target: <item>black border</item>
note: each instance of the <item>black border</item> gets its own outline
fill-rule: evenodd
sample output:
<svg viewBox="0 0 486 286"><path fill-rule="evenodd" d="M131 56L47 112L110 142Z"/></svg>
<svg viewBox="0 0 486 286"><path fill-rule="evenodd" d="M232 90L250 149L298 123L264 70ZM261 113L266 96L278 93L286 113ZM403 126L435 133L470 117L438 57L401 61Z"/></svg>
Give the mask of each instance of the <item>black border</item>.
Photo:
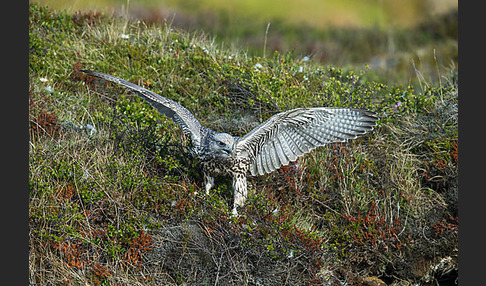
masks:
<svg viewBox="0 0 486 286"><path fill-rule="evenodd" d="M4 59L2 66L4 70L2 78L2 104L1 121L2 163L3 163L1 193L3 197L1 210L2 220L2 241L4 252L2 256L2 272L13 278L18 285L28 285L29 247L29 228L28 205L29 180L28 173L29 132L28 98L29 89L28 52L29 37L28 32L28 2L20 1L5 3L4 10L4 15L1 19L2 27L2 55Z"/></svg>
<svg viewBox="0 0 486 286"><path fill-rule="evenodd" d="M485 224L484 219L485 201L483 197L486 192L486 188L480 180L485 174L486 167L483 165L485 144L481 135L485 130L483 117L485 113L484 99L486 95L484 84L484 52L486 48L483 39L484 13L475 2L462 1L459 6L459 78L459 221L459 277L460 285L479 285L485 280L482 276L484 272L484 245L485 239L482 228Z"/></svg>

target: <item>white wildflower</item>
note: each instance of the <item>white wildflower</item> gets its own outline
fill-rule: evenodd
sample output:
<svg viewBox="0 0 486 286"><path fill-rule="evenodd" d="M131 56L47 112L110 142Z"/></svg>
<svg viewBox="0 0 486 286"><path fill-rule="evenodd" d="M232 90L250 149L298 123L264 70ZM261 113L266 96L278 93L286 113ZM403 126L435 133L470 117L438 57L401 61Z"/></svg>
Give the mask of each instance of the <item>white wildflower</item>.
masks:
<svg viewBox="0 0 486 286"><path fill-rule="evenodd" d="M278 205L272 212L273 215L277 215L279 210Z"/></svg>
<svg viewBox="0 0 486 286"><path fill-rule="evenodd" d="M295 251L291 250L287 257L289 258L293 258L294 256L294 252Z"/></svg>
<svg viewBox="0 0 486 286"><path fill-rule="evenodd" d="M119 36L123 39L128 39L131 37L127 34L122 34Z"/></svg>
<svg viewBox="0 0 486 286"><path fill-rule="evenodd" d="M39 79L41 82L46 82L49 80L47 78L43 78L43 77Z"/></svg>
<svg viewBox="0 0 486 286"><path fill-rule="evenodd" d="M259 63L255 64L254 67L255 71L259 71L263 69L263 66Z"/></svg>

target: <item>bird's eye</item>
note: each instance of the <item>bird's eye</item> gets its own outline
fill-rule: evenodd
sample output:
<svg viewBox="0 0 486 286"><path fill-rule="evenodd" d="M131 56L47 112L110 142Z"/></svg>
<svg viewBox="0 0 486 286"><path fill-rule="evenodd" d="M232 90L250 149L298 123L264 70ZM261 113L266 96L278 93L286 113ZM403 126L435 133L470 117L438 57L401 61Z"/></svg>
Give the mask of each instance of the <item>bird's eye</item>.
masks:
<svg viewBox="0 0 486 286"><path fill-rule="evenodd" d="M217 140L217 144L222 147L226 145L224 142L218 141Z"/></svg>

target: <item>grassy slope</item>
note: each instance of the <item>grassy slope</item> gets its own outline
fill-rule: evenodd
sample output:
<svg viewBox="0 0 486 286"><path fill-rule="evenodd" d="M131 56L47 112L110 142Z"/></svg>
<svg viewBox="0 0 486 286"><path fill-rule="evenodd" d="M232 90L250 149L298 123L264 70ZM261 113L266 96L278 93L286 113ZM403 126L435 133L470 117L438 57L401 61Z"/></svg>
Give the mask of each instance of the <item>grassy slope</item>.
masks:
<svg viewBox="0 0 486 286"><path fill-rule="evenodd" d="M402 4L394 0L374 1L349 0L324 2L316 0L296 1L292 0L240 1L229 2L220 0L200 1L160 1L146 0L142 1L106 0L101 1L81 0L74 3L56 0L35 0L53 7L69 9L69 13L94 7L103 11L109 11L135 20L142 18L147 23L164 23L169 22L172 28L179 28L191 32L204 32L210 34L217 44L227 47L236 47L251 56L271 57L274 50L284 53L291 51L296 58L310 56L313 61L343 67L369 64L372 73L368 72L367 77L377 75L376 79L413 86L417 85L417 69L430 82L441 81L441 76L456 68L458 63L457 44L457 10L452 10L440 16L434 16L435 6L419 0L408 1ZM442 8L454 7L453 1L440 1ZM412 59L416 68L411 65Z"/></svg>
<svg viewBox="0 0 486 286"><path fill-rule="evenodd" d="M30 141L30 283L121 285L188 284L290 285L358 283L366 276L378 276L387 282L403 283L443 279L448 271L457 269L457 87L454 77L446 76L438 85L421 80L422 89L372 81L367 70L341 68L300 61L278 53L266 58L250 57L237 50L220 50L210 39L162 27L128 22L91 13L70 14L31 4L29 13ZM298 161L298 167L284 168L267 176L250 179L250 196L245 215L239 219L229 219L228 210L232 197L229 183L223 178L209 198L205 196L196 164L185 147L189 142L172 122L166 120L145 103L118 87L76 74L77 67L110 73L140 84L179 102L195 113L201 123L217 130L241 135L276 112L301 106L347 106L367 108L380 113L380 123L369 136L344 144L336 144L317 150Z"/></svg>
<svg viewBox="0 0 486 286"><path fill-rule="evenodd" d="M392 0L374 1L347 0L335 1L303 0L299 1L291 0L267 0L263 1L253 0L242 1L204 0L197 1L193 0L180 1L174 0L140 0L136 1L118 0L80 0L68 3L61 0L35 0L40 3L56 9L67 9L71 12L79 10L97 9L103 11L123 10L128 6L130 10L137 10L143 7L155 12L159 12L167 9L174 12L188 12L197 14L203 11L212 12L216 14L228 13L234 19L238 21L242 19L264 23L275 20L284 20L294 25L305 24L310 27L319 28L326 28L330 26L348 27L353 26L365 27L412 26L428 17L434 9L435 5L418 0L411 0L399 4ZM440 7L445 8L457 7L457 3L450 1L440 3Z"/></svg>

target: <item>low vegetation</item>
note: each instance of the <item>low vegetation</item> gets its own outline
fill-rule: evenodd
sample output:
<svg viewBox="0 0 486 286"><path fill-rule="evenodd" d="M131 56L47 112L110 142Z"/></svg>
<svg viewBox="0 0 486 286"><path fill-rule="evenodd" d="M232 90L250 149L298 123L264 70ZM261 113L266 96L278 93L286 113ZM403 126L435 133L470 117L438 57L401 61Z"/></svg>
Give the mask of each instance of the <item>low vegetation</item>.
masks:
<svg viewBox="0 0 486 286"><path fill-rule="evenodd" d="M458 187L457 72L453 67L439 77L440 81L428 81L417 66L415 84L403 85L388 82L367 66L338 67L295 58L290 54L277 52L267 57L250 56L239 50L221 49L207 36L183 32L170 27L128 21L92 12L66 13L33 3L29 5L29 108L30 130L29 171L29 278L32 285L356 285L434 285L442 283L457 284ZM148 88L180 103L193 112L202 124L217 130L242 135L277 112L297 107L314 106L343 106L367 108L378 113L381 120L375 130L362 138L321 148L269 175L249 178L249 202L239 218L230 217L232 193L229 181L221 177L210 195L205 195L201 173L188 148L189 141L174 124L137 97L120 87L76 72L81 68L110 73Z"/></svg>

